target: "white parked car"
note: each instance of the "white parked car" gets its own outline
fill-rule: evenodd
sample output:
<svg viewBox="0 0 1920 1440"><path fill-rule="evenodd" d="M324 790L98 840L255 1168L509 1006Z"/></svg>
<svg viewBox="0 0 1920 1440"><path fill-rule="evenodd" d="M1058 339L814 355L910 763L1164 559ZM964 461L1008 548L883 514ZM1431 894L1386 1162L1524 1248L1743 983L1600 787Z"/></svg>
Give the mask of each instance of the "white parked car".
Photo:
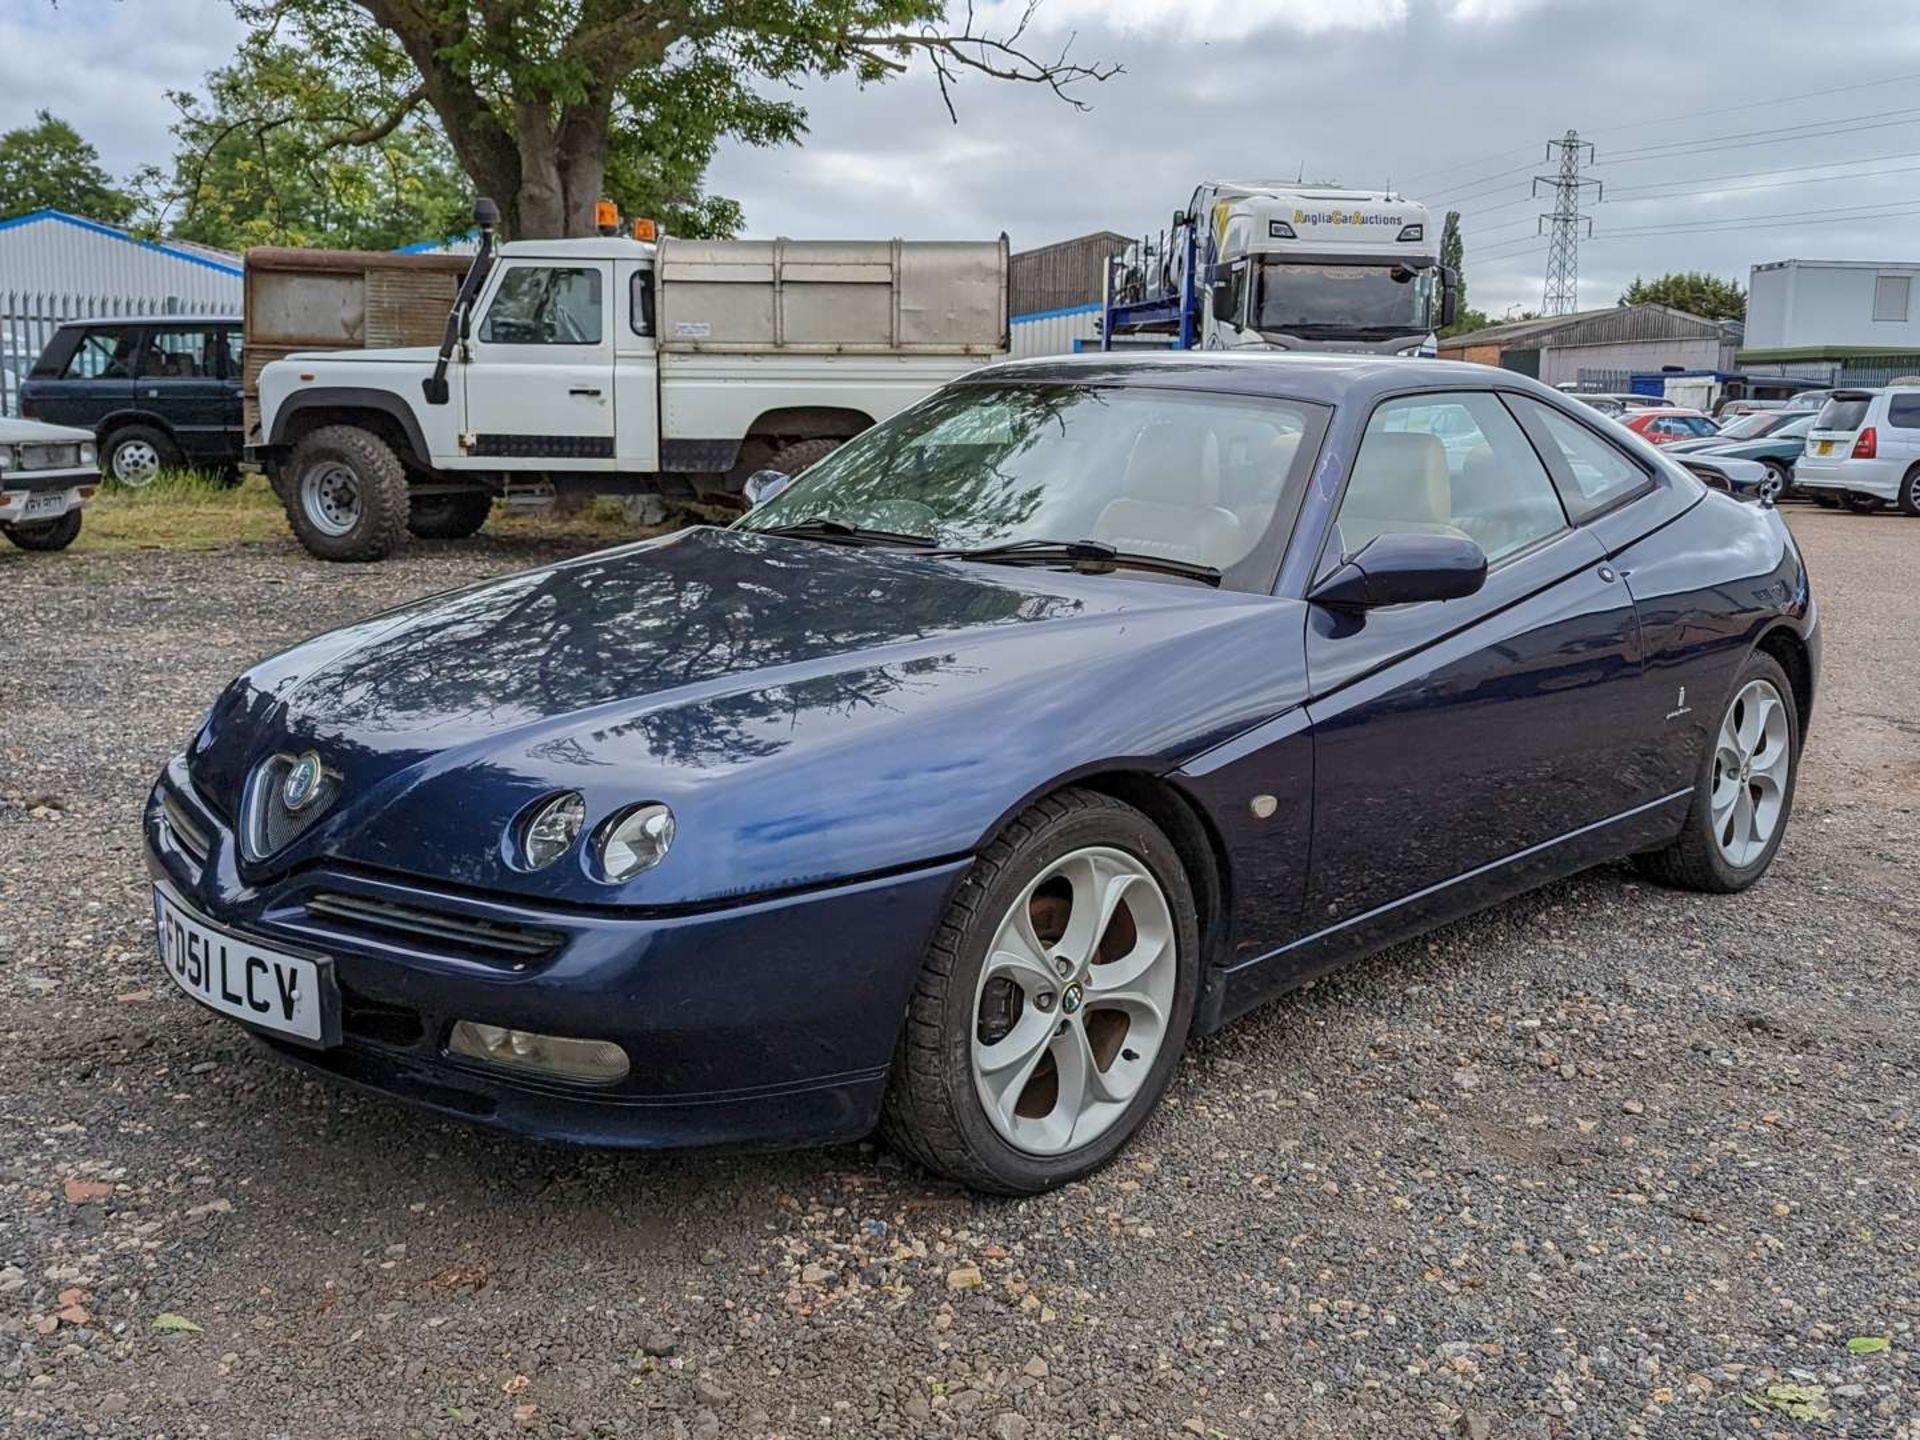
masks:
<svg viewBox="0 0 1920 1440"><path fill-rule="evenodd" d="M94 437L87 431L26 420L0 418L0 533L22 550L63 550L77 538L81 528L81 509L94 495L100 482Z"/></svg>
<svg viewBox="0 0 1920 1440"><path fill-rule="evenodd" d="M1871 513L1894 502L1908 516L1920 517L1920 386L1893 386L1882 389L1837 389L1820 410L1808 432L1803 455L1794 466L1794 487L1828 507L1840 502L1861 513Z"/></svg>

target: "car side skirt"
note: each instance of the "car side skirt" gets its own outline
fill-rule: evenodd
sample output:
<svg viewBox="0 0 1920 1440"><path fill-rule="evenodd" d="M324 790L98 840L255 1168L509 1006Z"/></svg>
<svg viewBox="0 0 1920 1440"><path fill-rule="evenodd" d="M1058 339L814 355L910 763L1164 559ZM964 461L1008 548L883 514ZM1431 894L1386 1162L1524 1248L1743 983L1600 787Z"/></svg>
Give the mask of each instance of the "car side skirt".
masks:
<svg viewBox="0 0 1920 1440"><path fill-rule="evenodd" d="M1212 1030L1259 1004L1305 984L1349 962L1562 877L1670 841L1685 819L1692 793L1691 786L1520 851L1301 938L1264 955L1217 972L1200 1024L1203 1030Z"/></svg>

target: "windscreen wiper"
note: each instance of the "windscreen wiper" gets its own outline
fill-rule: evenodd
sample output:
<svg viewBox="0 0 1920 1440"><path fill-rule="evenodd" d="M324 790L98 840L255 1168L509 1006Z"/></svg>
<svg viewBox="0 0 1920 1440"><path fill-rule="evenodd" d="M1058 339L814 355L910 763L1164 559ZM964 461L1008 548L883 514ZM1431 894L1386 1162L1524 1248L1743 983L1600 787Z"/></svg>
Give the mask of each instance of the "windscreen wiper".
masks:
<svg viewBox="0 0 1920 1440"><path fill-rule="evenodd" d="M751 528L757 533L851 545L884 545L929 548L934 544L931 538L880 529L858 526L823 517L812 517L785 525Z"/></svg>
<svg viewBox="0 0 1920 1440"><path fill-rule="evenodd" d="M1222 583L1223 575L1219 568L1166 557L1123 551L1105 542L1090 539L1068 542L1032 539L975 547L932 551L935 556L995 563L1047 566L1067 565L1077 570L1096 573L1117 568L1128 568L1192 579L1217 587Z"/></svg>

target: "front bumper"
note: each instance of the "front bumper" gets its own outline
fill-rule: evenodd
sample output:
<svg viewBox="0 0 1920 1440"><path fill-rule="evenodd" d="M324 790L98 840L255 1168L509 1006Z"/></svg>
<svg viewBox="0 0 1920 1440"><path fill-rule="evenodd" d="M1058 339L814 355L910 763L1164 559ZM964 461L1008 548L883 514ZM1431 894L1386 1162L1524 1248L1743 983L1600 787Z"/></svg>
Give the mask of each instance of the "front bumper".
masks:
<svg viewBox="0 0 1920 1440"><path fill-rule="evenodd" d="M35 523L58 518L69 511L81 508L93 497L100 483L100 476L95 468L89 466L39 470L8 470L0 473L0 524ZM49 495L61 495L64 501L59 508L29 515L29 506Z"/></svg>
<svg viewBox="0 0 1920 1440"><path fill-rule="evenodd" d="M775 1147L851 1140L874 1128L896 1037L932 931L965 860L784 896L678 912L538 907L398 875L316 867L255 882L240 874L232 830L192 788L178 759L155 786L144 815L147 866L202 915L224 927L331 957L341 991L341 1044L316 1050L252 1029L256 1038L303 1067L452 1116L549 1140L621 1147ZM448 1034L459 1019L621 1044L633 1068L618 1083L590 1084L508 1070L447 1051Z"/></svg>

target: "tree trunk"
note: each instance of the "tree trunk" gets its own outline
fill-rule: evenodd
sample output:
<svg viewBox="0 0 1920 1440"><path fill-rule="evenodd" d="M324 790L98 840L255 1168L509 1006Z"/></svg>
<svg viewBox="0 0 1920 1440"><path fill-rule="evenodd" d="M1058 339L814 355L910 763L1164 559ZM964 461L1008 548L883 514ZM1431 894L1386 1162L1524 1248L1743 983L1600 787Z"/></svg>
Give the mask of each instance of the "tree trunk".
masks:
<svg viewBox="0 0 1920 1440"><path fill-rule="evenodd" d="M560 129L558 147L566 229L560 233L571 236L584 236L596 234L597 204L605 195L605 178L612 103L611 93L592 92L580 105L570 107Z"/></svg>

